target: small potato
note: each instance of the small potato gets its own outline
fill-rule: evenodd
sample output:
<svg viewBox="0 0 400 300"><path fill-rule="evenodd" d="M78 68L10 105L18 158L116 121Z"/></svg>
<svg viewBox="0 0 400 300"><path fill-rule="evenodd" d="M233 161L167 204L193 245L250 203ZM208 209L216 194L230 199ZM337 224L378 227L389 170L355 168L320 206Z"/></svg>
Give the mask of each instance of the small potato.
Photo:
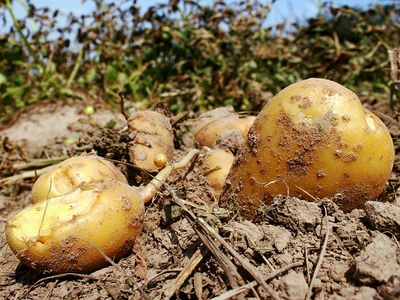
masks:
<svg viewBox="0 0 400 300"><path fill-rule="evenodd" d="M112 163L101 157L94 155L84 155L70 158L58 164L53 166L51 170L39 177L32 188L32 202L35 203L71 192L77 187L82 184L106 178L113 179L126 183L127 181L125 177Z"/></svg>
<svg viewBox="0 0 400 300"><path fill-rule="evenodd" d="M7 221L5 230L8 243L11 249L22 262L33 269L43 273L60 273L69 272L88 273L108 264L103 254L114 260L118 260L131 251L134 239L142 229L144 213L144 203L136 189L120 181L107 179L82 185L69 193L40 202L27 207L13 216Z"/></svg>
<svg viewBox="0 0 400 300"><path fill-rule="evenodd" d="M202 169L203 167L205 177L214 191L217 199L219 198L221 192L227 176L230 169L234 161L234 157L231 153L221 149L215 149L207 152L202 164Z"/></svg>
<svg viewBox="0 0 400 300"><path fill-rule="evenodd" d="M235 130L239 131L244 138L246 136L249 129L256 117L250 116L242 116L235 113L232 107L221 107L202 114L199 117L196 121L193 128L193 134L197 143L202 146L212 147L215 142L222 133L229 130Z"/></svg>
<svg viewBox="0 0 400 300"><path fill-rule="evenodd" d="M166 165L166 163L160 163L160 157L166 157L167 162L171 162L173 158L174 147L172 127L168 118L161 114L153 111L141 111L128 118L128 125L132 141L129 146L129 153L131 161L136 166L149 172L156 172Z"/></svg>
<svg viewBox="0 0 400 300"><path fill-rule="evenodd" d="M337 204L345 211L363 207L365 201L376 199L384 188L392 169L394 157L394 147L388 129L376 116L363 108L358 97L351 91L337 83L323 79L308 79L291 85L283 90L267 103L257 117L248 134L245 148L237 158L228 176L221 199L222 204L233 204L249 218L254 217L254 212L261 202L268 204L276 194L288 194L310 200L317 198L334 197Z"/></svg>

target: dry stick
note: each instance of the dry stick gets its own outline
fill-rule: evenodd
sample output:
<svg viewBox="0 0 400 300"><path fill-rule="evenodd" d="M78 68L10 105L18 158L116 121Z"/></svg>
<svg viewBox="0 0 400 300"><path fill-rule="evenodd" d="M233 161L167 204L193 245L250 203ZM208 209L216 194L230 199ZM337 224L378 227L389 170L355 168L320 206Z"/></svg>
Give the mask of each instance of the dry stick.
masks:
<svg viewBox="0 0 400 300"><path fill-rule="evenodd" d="M44 210L41 221L38 231L37 235L37 239L41 238L40 237L40 233L44 222L44 220L48 207L49 199L49 195L51 191L53 182L53 178L50 178L49 188L46 197L45 201L46 201Z"/></svg>
<svg viewBox="0 0 400 300"><path fill-rule="evenodd" d="M230 260L218 247L213 240L208 237L210 236L203 234L201 230L197 228L196 224L194 220L188 219L194 229L204 244L210 251L221 265L227 277L230 284L233 288L239 287L239 284L237 283L237 279L243 281L243 280L238 272L236 267Z"/></svg>
<svg viewBox="0 0 400 300"><path fill-rule="evenodd" d="M307 245L304 246L305 258L306 269L307 275L307 281L310 285L310 271L309 267L308 254L308 250Z"/></svg>
<svg viewBox="0 0 400 300"><path fill-rule="evenodd" d="M188 209L184 206L183 200L177 197L175 191L166 184L166 188L171 194L174 201L181 209L203 243L209 250L220 264L224 271L230 284L234 288L239 287L236 279L243 280L238 272L236 267L223 252L222 252L211 238L203 233L201 229L198 228L196 220L196 216Z"/></svg>
<svg viewBox="0 0 400 300"><path fill-rule="evenodd" d="M202 281L202 274L198 272L194 274L193 279L193 283L195 291L195 294L198 299L202 299L203 290Z"/></svg>
<svg viewBox="0 0 400 300"><path fill-rule="evenodd" d="M214 300L222 300L229 299L234 296L241 293L246 291L251 288L257 286L258 283L256 281L252 281L252 282L235 289L233 289L224 293L217 297L211 299ZM303 265L303 262L296 262L290 264L275 271L263 277L264 282L265 281L269 281L281 274L286 272L293 268L298 267Z"/></svg>
<svg viewBox="0 0 400 300"><path fill-rule="evenodd" d="M178 273L182 271L184 269L182 268L176 268L172 269L164 270L148 279L145 285L147 286L148 285L154 280L156 279L156 278L168 273L176 273L174 272ZM144 286L143 284L142 287Z"/></svg>
<svg viewBox="0 0 400 300"><path fill-rule="evenodd" d="M311 299L312 293L312 289L313 287L320 268L322 264L328 242L329 234L330 234L329 229L329 223L328 219L326 206L324 205L324 216L326 224L326 231L324 241L321 250L316 267L315 267L313 275L307 292L305 300L307 300Z"/></svg>
<svg viewBox="0 0 400 300"><path fill-rule="evenodd" d="M26 296L36 287L41 283L48 280L57 279L71 276L72 277L76 277L84 279L95 280L97 281L102 279L100 279L91 275L76 273L62 273L64 274L59 274L47 277L40 279L33 284L19 299L25 299Z"/></svg>
<svg viewBox="0 0 400 300"><path fill-rule="evenodd" d="M47 293L44 299L45 300L49 299L54 289L58 283L58 280L56 280Z"/></svg>
<svg viewBox="0 0 400 300"><path fill-rule="evenodd" d="M12 167L16 170L20 170L35 167L43 167L59 163L67 159L69 157L67 156L62 156L58 157L55 157L43 159L35 159L28 162L20 162L14 163Z"/></svg>
<svg viewBox="0 0 400 300"><path fill-rule="evenodd" d="M125 99L124 94L120 86L118 89L118 95L120 99L120 107L121 113L128 122L130 116L129 115L126 111L125 108ZM128 125L129 127L129 122Z"/></svg>
<svg viewBox="0 0 400 300"><path fill-rule="evenodd" d="M271 271L275 271L275 267L272 264L259 249L252 239L250 237L247 233L245 236L249 242L259 254L263 259L264 261L271 270Z"/></svg>
<svg viewBox="0 0 400 300"><path fill-rule="evenodd" d="M186 280L197 266L203 258L206 251L205 247L203 246L195 252L184 269L180 272L175 280L172 284L167 287L166 291L164 291L164 295L166 299L170 299Z"/></svg>
<svg viewBox="0 0 400 300"><path fill-rule="evenodd" d="M197 217L189 210L185 207L181 199L178 198L173 190L171 189L171 194L175 202L183 211L188 219L199 236L206 245L214 255L218 255L222 259L220 261L222 265L227 263L228 271L224 268L229 280L230 274L229 269L235 270L236 276L240 277L234 264L228 259L226 255L219 250L214 241L210 239L209 234L204 234L201 230L197 228L196 224L203 230L208 233L215 233L211 235L213 235L236 259L247 271L250 274L258 281L260 285L264 287L269 294L275 299L279 299L275 292L264 282L259 278L260 274L255 270L253 266L246 261L224 240L215 231L211 226L202 219ZM233 288L238 287L236 282L230 282ZM204 237L211 244L209 245L205 243ZM230 280L232 281L232 276Z"/></svg>
<svg viewBox="0 0 400 300"><path fill-rule="evenodd" d="M244 258L227 242L202 218L197 218L198 222L219 242L227 249L230 253L243 267L259 284L261 286L265 289L272 298L276 300L280 298L276 292L263 280L262 275L254 266L250 264L248 260Z"/></svg>
<svg viewBox="0 0 400 300"><path fill-rule="evenodd" d="M53 167L51 166L50 166L37 170L27 171L20 174L14 175L6 178L0 179L0 184L10 184L15 182L21 179L32 178L39 176L45 173Z"/></svg>

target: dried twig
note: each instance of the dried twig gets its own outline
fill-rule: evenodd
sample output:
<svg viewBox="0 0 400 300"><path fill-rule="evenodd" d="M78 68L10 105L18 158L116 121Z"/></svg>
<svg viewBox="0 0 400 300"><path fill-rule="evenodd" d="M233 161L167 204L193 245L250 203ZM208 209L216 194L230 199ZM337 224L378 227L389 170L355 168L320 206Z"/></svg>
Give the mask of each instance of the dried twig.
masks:
<svg viewBox="0 0 400 300"><path fill-rule="evenodd" d="M182 271L184 269L182 268L176 268L172 269L164 270L148 279L145 285L147 286L148 285L157 278L163 275L170 273L178 273Z"/></svg>
<svg viewBox="0 0 400 300"><path fill-rule="evenodd" d="M59 274L50 276L40 279L30 286L28 290L20 297L17 299L25 299L28 294L33 290L40 284L43 282L50 280L63 278L68 277L77 277L77 278L93 280L97 281L101 280L101 279L92 275L83 274L77 273L61 273L63 274Z"/></svg>
<svg viewBox="0 0 400 300"><path fill-rule="evenodd" d="M204 234L201 227L197 221L197 217L185 206L183 201L176 195L175 190L171 188L168 184L165 184L166 188L172 196L173 200L181 209L185 216L191 224L193 228L203 243L221 265L224 270L228 280L231 286L235 288L239 287L238 281L244 282L237 270L236 266L232 263L228 257L219 249L214 240L209 237L208 235ZM241 299L244 297L240 297Z"/></svg>
<svg viewBox="0 0 400 300"><path fill-rule="evenodd" d="M325 231L325 236L323 244L320 253L317 264L314 270L313 274L305 299L307 300L311 299L312 291L313 285L314 287L315 280L318 274L320 268L322 264L326 250L327 245L330 232L329 227L329 223L328 219L326 206L324 204L324 216L326 228Z"/></svg>
<svg viewBox="0 0 400 300"><path fill-rule="evenodd" d="M120 99L120 109L121 113L128 122L130 116L129 115L125 109L125 97L122 89L119 87L117 92Z"/></svg>
<svg viewBox="0 0 400 300"><path fill-rule="evenodd" d="M242 257L236 250L217 233L214 228L211 227L205 220L201 218L197 218L198 222L219 242L226 248L229 252L241 265L268 293L273 299L279 299L279 297L275 291L263 280L262 275L256 268L249 263L247 259Z"/></svg>
<svg viewBox="0 0 400 300"><path fill-rule="evenodd" d="M258 284L255 280L252 282L235 289L233 289L224 293L217 297L211 299L214 300L222 300L229 299L232 297L250 289ZM281 274L284 273L293 268L298 267L303 265L303 262L295 262L268 274L268 275L263 277L263 280L267 282L271 280Z"/></svg>
<svg viewBox="0 0 400 300"><path fill-rule="evenodd" d="M16 170L20 170L35 167L43 167L59 163L67 159L69 157L67 156L62 156L58 157L54 157L43 159L36 159L26 162L20 162L14 163L12 167Z"/></svg>
<svg viewBox="0 0 400 300"><path fill-rule="evenodd" d="M305 261L306 267L307 279L307 283L311 284L310 283L310 272L308 256L308 249L306 244L304 247Z"/></svg>
<svg viewBox="0 0 400 300"><path fill-rule="evenodd" d="M11 176L6 178L0 179L0 184L5 184L3 185L10 184L11 184L19 180L29 178L34 178L39 176L45 173L53 167L51 166L49 166L41 169L23 172L23 173Z"/></svg>
<svg viewBox="0 0 400 300"><path fill-rule="evenodd" d="M185 267L178 275L174 282L170 285L166 287L166 289L163 294L167 298L165 299L170 299L181 286L190 275L204 257L206 250L204 246L203 246L195 252Z"/></svg>
<svg viewBox="0 0 400 300"><path fill-rule="evenodd" d="M196 273L195 273L193 278L194 278L193 282L196 296L198 299L202 299L203 290L202 281L202 274L198 272Z"/></svg>
<svg viewBox="0 0 400 300"><path fill-rule="evenodd" d="M274 290L267 285L262 279L261 274L244 258L211 227L204 219L196 217L190 210L185 207L183 203L176 195L173 189L169 189L170 192L175 202L183 211L191 222L195 225L198 225L203 230L207 232L206 237L213 236L219 243L225 247L228 251L248 273L268 292L273 299L279 299L279 297ZM199 235L204 235L202 231L196 229L197 226L194 226L194 228ZM213 242L211 247L218 249ZM229 259L228 263L232 269L232 264ZM218 255L222 256L222 252L221 254L219 250ZM209 242L213 239L208 238ZM229 272L227 274L229 277Z"/></svg>

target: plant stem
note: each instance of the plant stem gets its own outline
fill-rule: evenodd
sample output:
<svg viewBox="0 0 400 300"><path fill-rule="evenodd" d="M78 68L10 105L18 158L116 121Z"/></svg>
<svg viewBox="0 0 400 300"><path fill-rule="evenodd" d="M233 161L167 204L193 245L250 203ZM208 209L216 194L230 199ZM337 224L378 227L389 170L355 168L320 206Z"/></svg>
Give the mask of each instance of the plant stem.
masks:
<svg viewBox="0 0 400 300"><path fill-rule="evenodd" d="M80 49L78 56L75 63L72 71L68 79L66 84L66 88L68 88L70 87L72 82L75 78L80 66L81 62L82 62L83 54L83 45Z"/></svg>
<svg viewBox="0 0 400 300"><path fill-rule="evenodd" d="M39 57L32 47L30 43L28 41L26 37L23 33L18 21L14 13L13 9L11 5L10 0L6 0L6 5L7 9L10 14L11 18L16 29L23 42L29 53L34 59L35 63L43 67L44 68L45 67L41 61L40 61Z"/></svg>

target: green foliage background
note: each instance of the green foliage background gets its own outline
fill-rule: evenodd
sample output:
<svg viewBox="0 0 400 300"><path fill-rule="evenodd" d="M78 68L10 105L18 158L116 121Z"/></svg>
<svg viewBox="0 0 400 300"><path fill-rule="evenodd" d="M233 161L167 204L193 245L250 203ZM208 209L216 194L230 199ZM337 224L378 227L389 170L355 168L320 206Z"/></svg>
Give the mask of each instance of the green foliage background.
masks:
<svg viewBox="0 0 400 300"><path fill-rule="evenodd" d="M84 99L97 99L116 105L118 101L117 90L121 86L128 100L139 102L145 107L151 107L160 102L168 103L173 112L188 110L199 111L226 104L234 105L237 110L257 111L270 96L291 83L308 77L322 77L334 80L355 91L366 101L388 101L390 84L388 50L399 45L400 29L400 10L393 4L374 7L366 11L345 7L335 8L324 5L317 17L302 24L290 24L290 30L283 24L271 28L264 25L270 9L270 4L261 4L256 1L243 1L236 4L226 4L222 1L215 1L212 6L201 5L189 0L171 0L166 4L150 8L145 12L140 12L138 7L130 1L120 1L118 5L100 0L95 0L96 9L91 14L79 16L70 15L66 25L60 26L57 20L58 12L29 5L29 18L15 21L8 32L0 36L0 123L7 123L18 109L45 99L56 100L69 98ZM0 0L0 19L6 15L13 16L10 0ZM34 20L35 32L28 25L28 19Z"/></svg>

